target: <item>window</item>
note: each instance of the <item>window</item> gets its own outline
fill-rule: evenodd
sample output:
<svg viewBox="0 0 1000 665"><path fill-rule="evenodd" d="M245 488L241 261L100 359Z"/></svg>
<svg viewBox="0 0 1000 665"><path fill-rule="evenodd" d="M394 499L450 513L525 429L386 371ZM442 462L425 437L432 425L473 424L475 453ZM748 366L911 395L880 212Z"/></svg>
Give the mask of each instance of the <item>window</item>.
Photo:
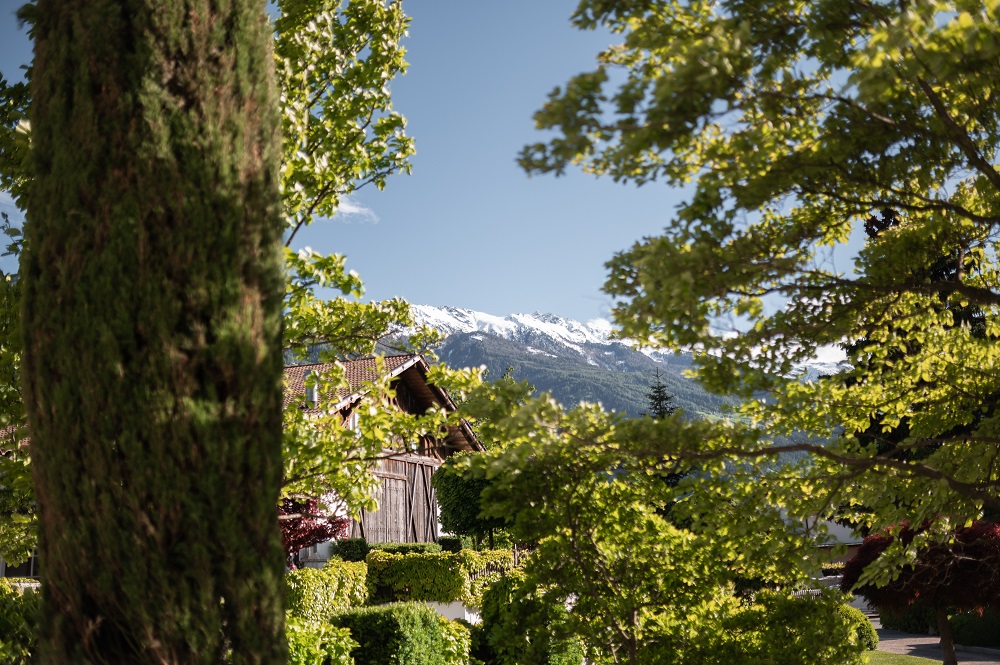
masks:
<svg viewBox="0 0 1000 665"><path fill-rule="evenodd" d="M28 560L17 566L13 566L0 559L0 577L21 578L39 578L39 570L38 557L36 550Z"/></svg>

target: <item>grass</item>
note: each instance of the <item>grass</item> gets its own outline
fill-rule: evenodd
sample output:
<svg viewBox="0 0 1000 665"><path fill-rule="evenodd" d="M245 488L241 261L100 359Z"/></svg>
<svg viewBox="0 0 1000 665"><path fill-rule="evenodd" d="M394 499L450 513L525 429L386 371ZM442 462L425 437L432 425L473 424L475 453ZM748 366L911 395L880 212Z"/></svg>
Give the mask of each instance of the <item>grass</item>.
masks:
<svg viewBox="0 0 1000 665"><path fill-rule="evenodd" d="M865 654L870 657L869 665L917 665L940 664L940 660L929 659L897 654L881 651L872 651Z"/></svg>

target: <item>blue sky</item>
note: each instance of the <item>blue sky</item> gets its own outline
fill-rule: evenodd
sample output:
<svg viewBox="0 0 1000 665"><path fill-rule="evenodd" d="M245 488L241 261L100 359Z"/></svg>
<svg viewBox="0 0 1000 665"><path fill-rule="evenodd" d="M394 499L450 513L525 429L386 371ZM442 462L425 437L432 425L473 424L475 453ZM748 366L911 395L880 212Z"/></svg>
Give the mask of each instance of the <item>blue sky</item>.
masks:
<svg viewBox="0 0 1000 665"><path fill-rule="evenodd" d="M612 41L611 35L576 31L569 23L575 0L511 0L502 3L479 0L407 0L403 7L412 18L407 46L410 71L392 85L395 107L408 118L408 131L417 141L412 175L391 178L384 191L363 189L350 201L353 211L300 232L298 241L319 251L347 254L348 266L362 275L370 299L400 296L414 303L457 306L499 314L540 311L584 320L607 315L610 302L600 291L606 272L604 262L643 236L660 233L680 196L662 184L637 188L576 173L561 177L527 177L514 162L521 145L544 138L533 128L532 115L552 88L593 65L594 55ZM0 72L13 79L18 66L30 59L30 45L13 18L20 0L0 0Z"/></svg>

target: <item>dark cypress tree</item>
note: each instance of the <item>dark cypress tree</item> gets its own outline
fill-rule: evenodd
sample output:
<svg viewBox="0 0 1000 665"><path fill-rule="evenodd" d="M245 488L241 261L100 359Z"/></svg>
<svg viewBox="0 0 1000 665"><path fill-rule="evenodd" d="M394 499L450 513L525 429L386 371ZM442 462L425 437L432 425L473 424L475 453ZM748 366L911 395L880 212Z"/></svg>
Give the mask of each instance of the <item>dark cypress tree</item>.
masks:
<svg viewBox="0 0 1000 665"><path fill-rule="evenodd" d="M35 44L31 113L33 177L27 208L23 311L25 395L39 508L45 618L40 650L43 663L284 663L282 595L283 555L277 522L277 499L281 476L281 221L278 179L280 144L269 27L263 2L256 0L38 0L30 16Z"/></svg>
<svg viewBox="0 0 1000 665"><path fill-rule="evenodd" d="M674 398L667 390L662 381L658 367L655 371L655 376L654 381L645 395L647 400L649 410L645 415L657 419L662 419L675 412L677 408L674 402Z"/></svg>

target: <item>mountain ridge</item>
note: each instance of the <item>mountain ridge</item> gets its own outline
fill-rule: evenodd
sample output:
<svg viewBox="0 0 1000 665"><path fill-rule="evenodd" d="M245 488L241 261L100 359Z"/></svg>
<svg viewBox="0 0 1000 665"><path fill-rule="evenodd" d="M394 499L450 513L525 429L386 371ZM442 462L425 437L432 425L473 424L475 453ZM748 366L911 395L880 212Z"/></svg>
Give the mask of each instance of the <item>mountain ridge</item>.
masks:
<svg viewBox="0 0 1000 665"><path fill-rule="evenodd" d="M564 406L571 407L582 401L600 403L604 408L635 416L643 415L647 407L646 393L653 382L657 371L676 404L692 417L718 417L735 402L731 399L708 393L683 373L692 366L690 355L635 349L627 342L614 338L612 324L602 318L584 323L556 315L536 312L532 314L511 314L503 317L467 309L413 304L411 310L416 324L434 328L447 337L437 350L442 360L452 366L486 366L489 377L498 378L511 366L514 379L532 383L537 390L549 393Z"/></svg>

